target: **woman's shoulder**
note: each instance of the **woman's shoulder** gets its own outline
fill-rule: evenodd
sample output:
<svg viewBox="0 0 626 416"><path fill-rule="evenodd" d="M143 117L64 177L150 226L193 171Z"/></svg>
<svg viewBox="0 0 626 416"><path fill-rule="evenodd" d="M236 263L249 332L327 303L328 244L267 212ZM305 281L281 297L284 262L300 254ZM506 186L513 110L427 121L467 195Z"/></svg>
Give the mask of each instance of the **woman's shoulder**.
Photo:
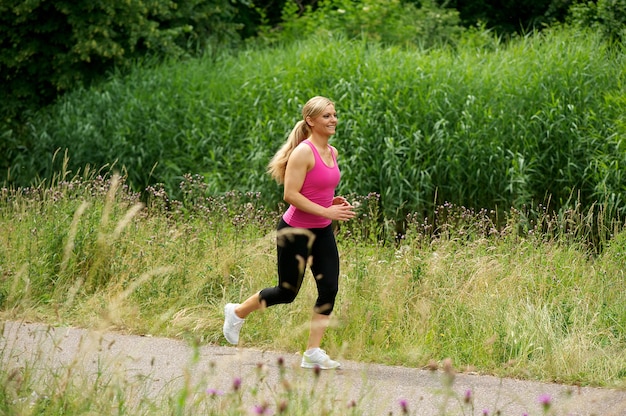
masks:
<svg viewBox="0 0 626 416"><path fill-rule="evenodd" d="M312 154L313 152L312 148L312 144L308 141L307 140L303 140L294 148L293 152L295 152L307 154Z"/></svg>
<svg viewBox="0 0 626 416"><path fill-rule="evenodd" d="M303 141L295 147L291 154L289 158L291 159L305 161L309 162L310 161L314 161L314 156L313 151L309 145Z"/></svg>

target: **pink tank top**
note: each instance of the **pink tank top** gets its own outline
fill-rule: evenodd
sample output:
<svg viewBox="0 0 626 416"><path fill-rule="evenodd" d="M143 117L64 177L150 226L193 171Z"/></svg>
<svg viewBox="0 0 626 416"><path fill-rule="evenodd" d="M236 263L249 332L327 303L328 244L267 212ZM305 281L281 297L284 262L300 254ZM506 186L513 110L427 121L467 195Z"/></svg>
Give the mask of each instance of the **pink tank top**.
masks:
<svg viewBox="0 0 626 416"><path fill-rule="evenodd" d="M327 166L321 158L315 146L308 139L303 141L312 149L315 159L314 167L306 174L300 193L313 202L325 207L331 206L334 197L335 189L339 183L340 177L340 173L335 154L331 151L333 159L333 167ZM331 224L331 220L326 218L308 213L301 210L291 204L283 216L284 221L292 227L305 228L323 228Z"/></svg>

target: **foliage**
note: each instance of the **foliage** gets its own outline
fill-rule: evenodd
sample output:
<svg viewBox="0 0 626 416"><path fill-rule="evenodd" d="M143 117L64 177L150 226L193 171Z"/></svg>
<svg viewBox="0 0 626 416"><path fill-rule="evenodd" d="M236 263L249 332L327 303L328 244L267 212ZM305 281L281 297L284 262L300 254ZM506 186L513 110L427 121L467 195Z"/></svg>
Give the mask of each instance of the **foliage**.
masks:
<svg viewBox="0 0 626 416"><path fill-rule="evenodd" d="M184 173L202 176L211 192L241 191L260 192L266 204L276 204L281 192L265 172L266 165L299 117L301 106L311 95L327 95L336 101L341 121L334 141L339 150L342 173L341 193L380 194L381 216L401 222L407 212L417 211L427 216L437 204L448 202L472 208L505 210L546 204L555 211L581 204L587 210L595 204L607 204L604 211L623 216L626 206L622 167L626 163L623 140L625 106L622 89L625 62L623 55L613 54L596 34L562 29L503 43L487 32L475 31L455 48L430 50L387 48L328 35L274 49L249 49L235 56L223 54L215 59L199 59L152 68L139 68L127 77L118 76L99 88L77 90L34 119L29 134L34 146L30 165L12 171L16 184L28 185L34 176L44 180L60 169L61 158L49 156L58 151L68 153L70 170L76 172L87 166L112 166L127 173L131 187L140 192L159 182L175 198Z"/></svg>
<svg viewBox="0 0 626 416"><path fill-rule="evenodd" d="M565 21L568 11L568 7L572 0L531 0L509 1L505 2L496 0L440 0L439 3L458 11L464 26L469 27L479 24L484 25L488 28L493 30L501 36L530 33L536 30L539 31ZM420 0L413 0L414 3Z"/></svg>
<svg viewBox="0 0 626 416"><path fill-rule="evenodd" d="M599 29L609 40L625 42L626 38L626 0L598 0L597 2L577 0L570 8L569 20L577 26Z"/></svg>
<svg viewBox="0 0 626 416"><path fill-rule="evenodd" d="M195 47L202 50L213 42L224 44L225 38L235 38L239 27L232 22L236 10L229 0L84 0L78 1L56 0L49 1L37 0L20 1L10 0L0 4L0 76L3 99L0 109L3 115L3 123L10 123L26 108L38 108L53 101L59 93L103 77L112 67L127 68L135 60L150 54L162 57L178 57L188 54Z"/></svg>
<svg viewBox="0 0 626 416"><path fill-rule="evenodd" d="M563 20L563 10L570 2L558 0L546 3L526 1L509 6L480 1L452 2L386 0L382 2L333 0L259 1L254 4L246 0L125 0L101 1L31 0L25 1L7 0L0 4L0 92L3 98L0 103L0 170L6 172L9 182L20 179L27 172L35 177L30 165L40 163L31 159L36 143L29 133L31 113L52 102L62 93L103 78L111 69L126 70L136 61L151 61L152 57L178 57L207 52L209 56L215 57L232 44L238 44L239 34L253 38L259 29L261 43L300 39L308 34L341 36L381 41L386 44L431 46L457 42L459 30L459 15L465 26L494 28L497 33L508 33L503 29L509 16L517 16L523 23L514 22L516 27L535 28ZM583 26L599 27L613 39L623 38L624 9L622 0L578 3L572 8L573 20Z"/></svg>
<svg viewBox="0 0 626 416"><path fill-rule="evenodd" d="M321 36L325 33L330 33L351 39L361 39L380 42L387 45L418 45L429 47L454 42L461 33L457 11L438 7L433 1L422 1L420 7L397 0L376 1L372 0L321 0L315 7L307 6L303 10L294 2L287 2L283 8L280 29L266 28L260 31L259 38L267 42L296 40L312 36Z"/></svg>
<svg viewBox="0 0 626 416"><path fill-rule="evenodd" d="M353 1L337 0L329 1L307 0L258 0L254 2L259 18L258 24L265 25L264 33L284 30L284 22L293 23L297 16L307 15L329 5L346 11L353 10L359 11L367 2L373 10L384 4L385 10L381 10L381 20L389 22L381 31L381 36L385 36L385 32L399 32L397 24L411 23L410 16L414 14L416 18L424 17L421 13L416 14L415 9L424 9L439 10L439 16L432 14L432 18L441 18L447 15L459 18L462 25L467 28L483 25L494 31L500 36L528 33L535 30L539 31L565 21L569 7L573 0L524 0L513 2L506 2L491 0L407 0L375 2L371 1ZM346 19L352 23L359 21L372 20L372 16L353 16ZM400 10L409 14L404 17L392 16ZM419 26L429 23L416 19L412 24ZM324 13L327 18L336 19L332 14ZM365 27L372 28L371 24L365 22ZM325 23L321 19L317 19L324 27ZM383 16L393 18L389 20L383 19ZM292 28L296 33L298 28ZM394 10L387 10L390 6Z"/></svg>

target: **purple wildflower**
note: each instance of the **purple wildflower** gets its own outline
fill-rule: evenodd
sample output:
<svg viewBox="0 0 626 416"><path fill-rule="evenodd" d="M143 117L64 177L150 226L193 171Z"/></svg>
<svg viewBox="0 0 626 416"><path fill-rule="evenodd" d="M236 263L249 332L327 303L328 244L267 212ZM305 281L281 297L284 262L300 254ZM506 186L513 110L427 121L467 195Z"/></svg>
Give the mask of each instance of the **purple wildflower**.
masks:
<svg viewBox="0 0 626 416"><path fill-rule="evenodd" d="M544 411L548 411L551 406L552 402L551 396L548 394L543 394L539 396L538 401L542 406L544 410Z"/></svg>
<svg viewBox="0 0 626 416"><path fill-rule="evenodd" d="M217 389L211 388L210 388L206 390L207 395L212 396L220 396L224 394L223 391Z"/></svg>
<svg viewBox="0 0 626 416"><path fill-rule="evenodd" d="M464 398L464 403L466 404L470 404L472 401L472 391L473 390L469 389L465 391Z"/></svg>
<svg viewBox="0 0 626 416"><path fill-rule="evenodd" d="M407 414L409 413L408 406L408 401L405 399L401 399L399 402L403 414Z"/></svg>
<svg viewBox="0 0 626 416"><path fill-rule="evenodd" d="M254 406L254 413L258 415L270 414L272 412L271 411L268 404L267 403L263 403L263 404Z"/></svg>
<svg viewBox="0 0 626 416"><path fill-rule="evenodd" d="M241 385L241 379L237 377L233 381L233 389L234 391L238 391L240 389Z"/></svg>

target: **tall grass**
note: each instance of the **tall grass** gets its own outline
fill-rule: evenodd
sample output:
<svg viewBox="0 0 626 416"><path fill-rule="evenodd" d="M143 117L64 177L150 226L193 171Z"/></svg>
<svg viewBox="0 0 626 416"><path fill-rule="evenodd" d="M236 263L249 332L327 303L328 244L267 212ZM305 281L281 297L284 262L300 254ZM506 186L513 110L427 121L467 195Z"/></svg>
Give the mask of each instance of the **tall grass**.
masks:
<svg viewBox="0 0 626 416"><path fill-rule="evenodd" d="M407 213L420 212L423 216L445 201L475 209L497 209L501 214L513 207L521 209L549 201L556 212L581 204L585 210L598 203L605 205L606 214L623 216L626 205L624 183L621 172L624 161L624 55L606 45L598 34L557 29L504 42L483 31L469 34L455 47L424 50L381 46L374 43L347 40L329 35L270 48L251 48L238 54L172 63L155 68L139 68L127 77L115 77L98 88L77 91L37 117L32 123L33 165L10 173L23 183L38 175L47 178L61 167L49 156L58 149L67 149L71 168L112 165L124 170L133 189L141 191L160 182L168 193L180 198L178 185L186 173L201 175L211 191L261 192L267 205L279 200L278 190L264 172L265 166L299 117L300 108L311 95L327 95L336 101L341 123L334 141L339 149L343 176L341 193L379 194L383 217L400 222Z"/></svg>
<svg viewBox="0 0 626 416"><path fill-rule="evenodd" d="M375 219L376 195L363 196L360 215L352 225L345 223L337 230L342 259L339 300L324 345L330 354L352 360L421 367L451 356L460 368L497 375L589 385L624 387L626 362L625 268L626 234L622 227L613 229L614 236L601 253L594 253L572 229L588 227L575 211L564 217L546 214L530 227L521 213L511 212L504 229L497 231L488 215L449 204L438 207L434 223L416 215L409 218L406 236L399 240L381 239L380 223ZM236 193L208 197L199 178L186 177L187 203L171 200L156 189L146 207L119 176L98 176L95 172L90 176L60 179L54 186L24 189L2 189L0 213L0 316L4 319L24 319L50 323L102 328L130 333L194 338L204 343L224 343L221 332L223 303L243 298L264 286L276 284L274 232L277 213L260 205L255 195ZM295 303L268 309L248 320L242 335L242 345L298 352L307 341L309 316L316 292L312 279L308 279Z"/></svg>

